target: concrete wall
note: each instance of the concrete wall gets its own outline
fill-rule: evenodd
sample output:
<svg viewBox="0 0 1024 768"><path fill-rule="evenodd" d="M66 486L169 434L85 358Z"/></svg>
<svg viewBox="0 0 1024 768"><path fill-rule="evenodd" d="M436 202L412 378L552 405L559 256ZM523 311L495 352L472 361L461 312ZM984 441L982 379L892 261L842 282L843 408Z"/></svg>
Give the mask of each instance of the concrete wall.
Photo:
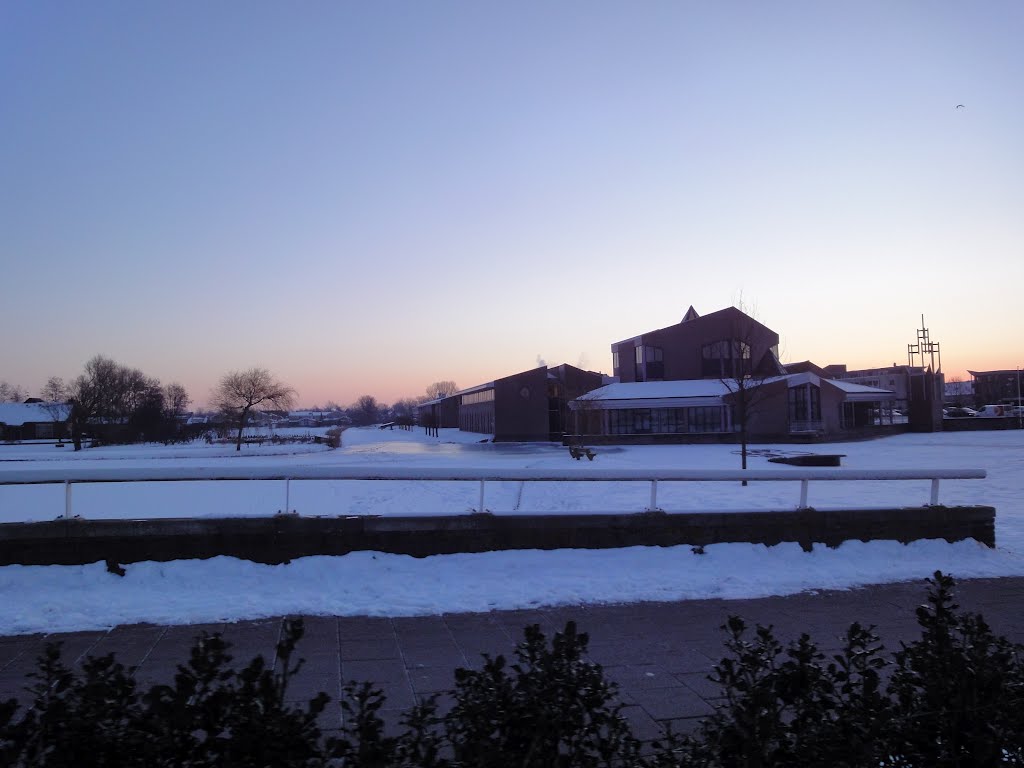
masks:
<svg viewBox="0 0 1024 768"><path fill-rule="evenodd" d="M123 520L69 520L0 524L0 564L83 564L106 560L122 563L230 556L266 563L280 563L304 556L345 554L354 551L379 551L423 557L438 554L522 549L611 548L634 546L706 545L727 542L781 543L798 542L807 550L816 542L835 547L845 540L912 540L941 538L951 542L971 538L994 547L995 508L985 506L824 511L809 510L737 513L646 513L627 515L566 515L528 516L476 514L441 517L376 517L308 518L289 516L263 518Z"/></svg>
<svg viewBox="0 0 1024 768"><path fill-rule="evenodd" d="M943 419L943 431L949 432L966 431L980 431L1016 429L1021 428L1021 422L1018 417L986 418L967 417L965 418L949 418Z"/></svg>

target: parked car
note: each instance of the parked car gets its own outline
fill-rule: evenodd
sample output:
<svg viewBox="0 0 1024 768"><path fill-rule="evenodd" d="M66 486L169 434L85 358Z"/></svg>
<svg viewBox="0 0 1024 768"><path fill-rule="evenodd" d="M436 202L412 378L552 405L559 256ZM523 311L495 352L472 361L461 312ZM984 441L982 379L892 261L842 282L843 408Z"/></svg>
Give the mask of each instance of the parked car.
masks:
<svg viewBox="0 0 1024 768"><path fill-rule="evenodd" d="M1000 404L989 404L981 407L977 412L977 416L983 418L1001 418L1014 415L1014 407Z"/></svg>
<svg viewBox="0 0 1024 768"><path fill-rule="evenodd" d="M944 409L943 412L944 416L948 418L953 418L976 417L979 413L972 408L955 406Z"/></svg>

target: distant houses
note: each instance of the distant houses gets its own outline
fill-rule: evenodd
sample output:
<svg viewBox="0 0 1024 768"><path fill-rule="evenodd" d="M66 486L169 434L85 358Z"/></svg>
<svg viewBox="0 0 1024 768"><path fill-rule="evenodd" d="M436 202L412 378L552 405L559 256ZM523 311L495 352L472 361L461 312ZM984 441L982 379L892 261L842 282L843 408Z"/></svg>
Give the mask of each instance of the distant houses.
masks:
<svg viewBox="0 0 1024 768"><path fill-rule="evenodd" d="M0 403L0 441L9 442L20 441L68 439L70 433L68 424L72 406L62 403L49 403L33 398L23 403Z"/></svg>

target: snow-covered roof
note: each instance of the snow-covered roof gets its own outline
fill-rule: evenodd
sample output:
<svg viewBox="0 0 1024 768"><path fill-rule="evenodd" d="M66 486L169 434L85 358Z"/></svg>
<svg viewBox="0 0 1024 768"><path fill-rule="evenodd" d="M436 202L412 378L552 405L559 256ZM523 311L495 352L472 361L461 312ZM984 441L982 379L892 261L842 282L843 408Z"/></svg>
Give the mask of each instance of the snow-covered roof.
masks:
<svg viewBox="0 0 1024 768"><path fill-rule="evenodd" d="M620 382L607 385L580 396L580 400L622 400L676 398L687 397L720 397L729 393L730 389L722 381L715 379L700 379L694 380L638 382Z"/></svg>
<svg viewBox="0 0 1024 768"><path fill-rule="evenodd" d="M594 390L580 397L579 401L599 402L603 408L661 407L682 407L719 404L722 398L738 389L734 380L696 379L694 380L615 383ZM823 383L834 386L844 393L846 399L850 401L877 401L894 399L894 392L844 381L823 379L810 372L772 377L754 382L754 387L784 380L789 387L810 383L819 386Z"/></svg>
<svg viewBox="0 0 1024 768"><path fill-rule="evenodd" d="M581 396L576 402L600 404L601 408L621 409L638 407L643 408L700 406L720 404L722 397L730 392L729 386L716 378L696 380L644 382L622 382L606 385Z"/></svg>
<svg viewBox="0 0 1024 768"><path fill-rule="evenodd" d="M894 396L894 392L887 390L842 380L824 380L836 387L848 395L879 395L878 399L887 399Z"/></svg>
<svg viewBox="0 0 1024 768"><path fill-rule="evenodd" d="M71 408L68 404L54 403L0 403L0 422L9 426L19 426L29 423L35 423L59 421L66 421L70 413Z"/></svg>

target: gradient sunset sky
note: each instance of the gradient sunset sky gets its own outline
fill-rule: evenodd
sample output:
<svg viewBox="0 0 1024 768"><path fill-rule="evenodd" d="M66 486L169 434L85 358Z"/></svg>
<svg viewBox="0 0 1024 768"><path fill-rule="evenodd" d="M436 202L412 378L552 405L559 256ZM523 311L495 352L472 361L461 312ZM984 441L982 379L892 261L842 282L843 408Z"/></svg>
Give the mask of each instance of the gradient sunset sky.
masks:
<svg viewBox="0 0 1024 768"><path fill-rule="evenodd" d="M923 314L948 376L1024 364L1024 6L1023 2L454 2L9 2L0 3L0 378L36 392L51 374L71 379L97 353L186 387L198 405L225 371L262 365L296 388L303 405L421 395L430 382L452 378L463 388L535 366L540 360L611 372L610 343L678 322L691 304L702 315L741 301L782 337L782 358L867 367L903 363Z"/></svg>

